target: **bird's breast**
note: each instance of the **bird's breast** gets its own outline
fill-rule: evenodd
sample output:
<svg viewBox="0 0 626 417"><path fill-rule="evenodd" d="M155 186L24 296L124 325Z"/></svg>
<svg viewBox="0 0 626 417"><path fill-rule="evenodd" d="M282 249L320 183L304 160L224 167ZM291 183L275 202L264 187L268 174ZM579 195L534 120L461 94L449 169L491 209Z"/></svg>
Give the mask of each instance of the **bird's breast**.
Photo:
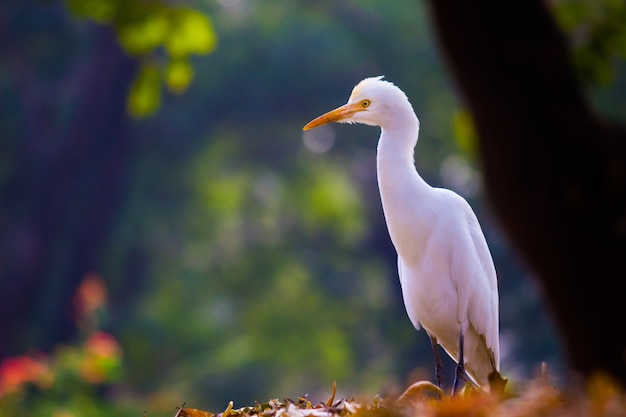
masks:
<svg viewBox="0 0 626 417"><path fill-rule="evenodd" d="M427 246L431 237L432 225L435 220L431 214L431 208L428 201L423 192L416 190L414 185L399 183L387 184L383 178L379 183L382 206L389 234L399 256L408 266L414 266L424 257Z"/></svg>

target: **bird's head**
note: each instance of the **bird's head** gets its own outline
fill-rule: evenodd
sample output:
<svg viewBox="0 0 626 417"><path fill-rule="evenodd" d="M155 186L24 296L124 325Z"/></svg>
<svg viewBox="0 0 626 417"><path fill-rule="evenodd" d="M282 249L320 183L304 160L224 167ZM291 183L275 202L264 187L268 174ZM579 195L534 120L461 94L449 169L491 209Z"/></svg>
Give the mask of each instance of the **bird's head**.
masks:
<svg viewBox="0 0 626 417"><path fill-rule="evenodd" d="M406 115L411 115L415 118L413 110L405 94L391 82L383 80L383 76L365 78L355 86L347 103L335 109L316 118L303 127L305 131L331 122L348 123L359 123L368 125L384 127L395 120Z"/></svg>

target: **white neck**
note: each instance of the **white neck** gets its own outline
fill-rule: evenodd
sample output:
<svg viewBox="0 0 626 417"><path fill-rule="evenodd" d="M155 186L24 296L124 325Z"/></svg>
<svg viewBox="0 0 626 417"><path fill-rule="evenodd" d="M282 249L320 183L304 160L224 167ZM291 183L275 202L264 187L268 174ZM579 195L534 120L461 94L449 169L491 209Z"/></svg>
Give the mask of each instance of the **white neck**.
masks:
<svg viewBox="0 0 626 417"><path fill-rule="evenodd" d="M406 183L410 183L409 179L416 175L419 177L415 168L414 161L414 149L417 143L419 130L419 121L412 111L407 117L395 119L392 125L382 126L377 149L377 166L379 185L382 194L383 190L398 187Z"/></svg>
<svg viewBox="0 0 626 417"><path fill-rule="evenodd" d="M419 129L418 119L414 116L414 120L404 120L408 123L397 123L391 128L383 127L378 144L377 155L377 169L379 189L387 226L393 243L401 256L405 261L419 256L419 249L422 233L426 228L416 222L420 219L425 217L416 216L416 211L422 208L426 200L426 194L432 189L419 175L416 170L413 157ZM401 248L413 250L412 254L400 253Z"/></svg>

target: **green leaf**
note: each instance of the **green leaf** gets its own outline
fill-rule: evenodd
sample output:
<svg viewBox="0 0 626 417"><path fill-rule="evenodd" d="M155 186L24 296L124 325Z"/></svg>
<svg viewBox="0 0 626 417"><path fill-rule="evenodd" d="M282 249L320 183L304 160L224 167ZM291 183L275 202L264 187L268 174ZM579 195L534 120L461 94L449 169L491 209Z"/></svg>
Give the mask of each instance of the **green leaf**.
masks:
<svg viewBox="0 0 626 417"><path fill-rule="evenodd" d="M165 69L165 77L166 83L170 91L180 94L184 92L189 86L193 78L194 72L192 67L188 59L178 58L180 59L171 59Z"/></svg>
<svg viewBox="0 0 626 417"><path fill-rule="evenodd" d="M133 55L140 55L148 53L152 51L163 44L171 24L164 13L155 11L149 14L144 18L140 20L132 20L119 26L118 31L118 39L127 52Z"/></svg>
<svg viewBox="0 0 626 417"><path fill-rule="evenodd" d="M588 84L604 86L614 83L616 58L626 58L626 26L624 22L626 18L626 3L621 0L558 0L553 3L553 8L556 19L562 29L569 35L571 46L571 52L578 74L582 81Z"/></svg>
<svg viewBox="0 0 626 417"><path fill-rule="evenodd" d="M68 7L74 15L78 17L89 18L101 24L110 23L114 17L116 10L116 5L110 0L66 0Z"/></svg>
<svg viewBox="0 0 626 417"><path fill-rule="evenodd" d="M345 242L357 240L362 236L365 230L365 225L363 221L363 210L362 199L353 181L346 175L344 171L327 164L321 164L312 168L311 172L307 177L307 182L304 188L304 199L301 203L300 212L303 221L309 229L316 230L326 228L333 231L338 239Z"/></svg>
<svg viewBox="0 0 626 417"><path fill-rule="evenodd" d="M129 114L134 117L143 117L154 113L160 105L161 99L161 81L158 67L154 64L150 63L142 66L136 79L131 87L128 98L127 107Z"/></svg>
<svg viewBox="0 0 626 417"><path fill-rule="evenodd" d="M453 116L453 129L455 138L458 146L465 156L473 156L476 152L478 140L472 117L468 110L460 110Z"/></svg>
<svg viewBox="0 0 626 417"><path fill-rule="evenodd" d="M172 11L173 15L171 21L172 26L165 42L165 46L167 50L172 57L182 57L193 53L200 54L206 54L212 51L216 47L217 39L211 23L207 16L197 11L191 9L181 8Z"/></svg>

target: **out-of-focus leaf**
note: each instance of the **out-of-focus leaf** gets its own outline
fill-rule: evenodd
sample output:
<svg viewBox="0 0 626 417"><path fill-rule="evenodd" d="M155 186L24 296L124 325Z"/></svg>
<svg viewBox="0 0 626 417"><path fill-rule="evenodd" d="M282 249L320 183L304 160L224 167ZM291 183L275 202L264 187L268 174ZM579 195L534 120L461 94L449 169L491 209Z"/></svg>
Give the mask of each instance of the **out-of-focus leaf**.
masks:
<svg viewBox="0 0 626 417"><path fill-rule="evenodd" d="M580 78L585 82L602 85L607 85L612 82L615 76L614 67L616 58L626 58L626 6L626 2L619 0L557 0L553 3L555 17L561 28L568 34L570 43L572 47L572 56Z"/></svg>
<svg viewBox="0 0 626 417"><path fill-rule="evenodd" d="M109 0L66 0L68 6L74 15L80 17L89 18L101 24L110 23L115 15L116 7L113 1Z"/></svg>
<svg viewBox="0 0 626 417"><path fill-rule="evenodd" d="M130 90L128 98L127 107L129 114L135 117L143 117L154 113L159 107L161 100L161 88L159 70L157 66L153 64L144 64L139 73Z"/></svg>
<svg viewBox="0 0 626 417"><path fill-rule="evenodd" d="M194 73L193 68L188 59L171 59L165 69L165 75L166 83L170 91L180 94L184 92L189 86L193 78Z"/></svg>
<svg viewBox="0 0 626 417"><path fill-rule="evenodd" d="M246 196L249 179L245 174L237 174L233 175L225 175L221 177L212 179L211 181L206 183L205 187L202 189L204 200L213 212L219 217L235 215L241 208Z"/></svg>
<svg viewBox="0 0 626 417"><path fill-rule="evenodd" d="M213 51L217 44L217 38L211 22L207 15L190 7L182 7L166 0L142 1L108 0L65 0L68 8L78 17L90 19L98 23L110 25L116 32L118 41L128 54L142 60L153 59L159 70L155 72L153 67L142 69L131 88L128 98L129 113L136 117L142 117L155 112L160 105L161 92L156 84L165 83L169 91L179 94L185 92L191 83L194 71L189 58L192 54L204 55ZM163 77L158 76L162 70Z"/></svg>
<svg viewBox="0 0 626 417"><path fill-rule="evenodd" d="M197 11L184 8L171 11L173 13L171 21L172 26L164 45L172 57L179 57L188 55L193 53L200 54L206 54L212 51L216 46L216 36L209 18L205 15Z"/></svg>
<svg viewBox="0 0 626 417"><path fill-rule="evenodd" d="M455 113L453 120L453 129L455 138L459 148L465 156L472 156L475 154L477 147L477 136L471 114L466 110L460 110Z"/></svg>
<svg viewBox="0 0 626 417"><path fill-rule="evenodd" d="M139 55L149 53L162 44L167 34L170 24L165 14L161 11L157 12L156 11L139 20L133 20L123 24L118 29L118 37L119 41L130 54Z"/></svg>
<svg viewBox="0 0 626 417"><path fill-rule="evenodd" d="M322 227L330 227L339 240L358 240L363 234L365 227L363 220L363 211L362 199L350 178L346 176L344 171L338 170L331 166L321 165L314 169L306 188L306 201L300 209L303 220L308 227L315 229Z"/></svg>

